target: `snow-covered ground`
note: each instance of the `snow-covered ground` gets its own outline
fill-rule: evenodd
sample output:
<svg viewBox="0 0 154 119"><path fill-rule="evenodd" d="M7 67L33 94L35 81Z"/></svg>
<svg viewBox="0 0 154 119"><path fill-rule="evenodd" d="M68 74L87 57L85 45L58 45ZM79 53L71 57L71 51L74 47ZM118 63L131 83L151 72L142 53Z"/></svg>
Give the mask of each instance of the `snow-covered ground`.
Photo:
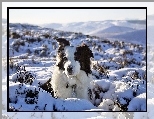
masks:
<svg viewBox="0 0 154 119"><path fill-rule="evenodd" d="M104 111L146 111L146 105L144 104L146 101L146 61L145 63L146 55L145 46L140 45L131 43L127 43L120 41L111 41L90 36L84 35L82 33L68 32L59 31L51 29L41 28L41 27L24 24L10 24L9 29L9 57L10 62L9 77L9 104L10 108L14 108L20 111L38 110L53 111L81 111L85 110L88 111L92 110L93 111L98 108ZM51 95L49 90L40 87L52 77L53 67L56 61L55 57L57 44L54 39L57 37L61 37L65 38L70 41L72 45L79 45L83 43L83 42L87 44L93 52L94 56L92 68L93 80L92 84L95 97L93 104L84 100L74 99L60 100L56 99ZM47 100L40 98L41 97L48 97ZM112 107L109 107L110 103L114 103ZM21 66L19 71L16 69ZM108 101L104 100L106 99L111 99ZM23 66L26 69L21 69ZM144 93L144 97L139 95L143 95ZM135 102L136 106L133 106ZM117 106L120 109L116 109ZM50 102L51 99L51 103L45 103ZM138 97L140 101L138 101Z"/></svg>
<svg viewBox="0 0 154 119"><path fill-rule="evenodd" d="M154 112L153 108L154 104L154 90L153 85L154 81L153 74L154 70L153 69L154 64L152 59L154 50L151 43L148 46L148 79L146 79L146 60L145 62L146 55L145 46L122 42L116 41L110 41L96 37L85 35L81 33L69 32L65 32L51 29L47 29L39 27L33 26L23 25L17 24L19 25L11 24L10 27L10 33L16 32L17 34L11 35L9 42L10 46L9 48L12 68L10 68L9 79L9 89L6 85L7 78L6 77L6 59L5 55L6 51L6 37L4 34L2 37L4 47L2 47L3 53L3 64L2 87L2 96L3 94L2 102L3 106L2 109L2 113L3 118L23 118L21 113L10 113L6 112L7 106L7 88L9 91L9 101L10 111L23 111L27 110L38 111L66 111L70 110L79 111L120 111L146 111L146 99L148 100L147 113L124 113L118 112L114 113L98 112L84 113L80 112L76 113L72 113L75 119L83 118L96 119L110 118L111 119L116 118L120 119L125 117L129 117L134 119L141 118L148 118L152 119ZM57 46L54 39L54 38L58 37L63 37L70 41L72 45L78 45L83 42L89 45L94 55L92 70L94 80L93 83L95 95L95 99L93 104L88 101L79 99L68 99L64 100L56 99L52 97L51 93L48 93L49 89L43 89L39 87L41 83L42 84L49 80L52 76L53 67L56 61L55 59L56 51L55 49ZM70 118L70 114L66 113L48 113L42 112L38 113L32 112L28 112L26 118ZM16 66L21 66L25 65L25 68L28 72L28 76L32 75L32 83L25 81L27 78L24 79L25 83L20 83L21 80L17 80L17 75ZM148 94L146 98L146 84L147 82ZM109 106L113 101L116 105ZM18 39L18 34L23 37L21 37ZM21 74L25 71L21 70Z"/></svg>

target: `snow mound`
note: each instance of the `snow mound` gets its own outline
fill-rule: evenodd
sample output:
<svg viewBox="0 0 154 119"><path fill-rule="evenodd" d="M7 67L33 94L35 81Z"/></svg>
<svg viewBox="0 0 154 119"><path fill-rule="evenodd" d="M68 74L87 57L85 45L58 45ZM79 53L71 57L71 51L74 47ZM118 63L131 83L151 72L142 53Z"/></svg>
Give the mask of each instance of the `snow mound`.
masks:
<svg viewBox="0 0 154 119"><path fill-rule="evenodd" d="M84 99L69 98L64 100L58 99L53 98L49 93L42 89L35 86L25 85L27 84L16 83L10 82L9 99L9 110L12 111L18 110L19 111L27 111L31 110L36 111L78 111L94 109L96 108L92 103Z"/></svg>
<svg viewBox="0 0 154 119"><path fill-rule="evenodd" d="M136 97L131 100L128 107L128 111L146 111L146 93L142 93L144 94L140 94L140 95Z"/></svg>

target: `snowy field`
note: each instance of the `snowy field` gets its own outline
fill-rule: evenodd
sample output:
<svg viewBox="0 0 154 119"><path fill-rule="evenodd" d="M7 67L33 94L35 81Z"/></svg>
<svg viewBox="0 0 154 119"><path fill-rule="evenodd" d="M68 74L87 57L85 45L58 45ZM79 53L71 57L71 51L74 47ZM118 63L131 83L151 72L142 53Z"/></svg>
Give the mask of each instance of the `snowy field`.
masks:
<svg viewBox="0 0 154 119"><path fill-rule="evenodd" d="M7 113L7 99L9 100L9 110L12 111L146 111L147 108L148 113L123 113L119 112L113 113L100 112L84 113L73 113L75 119L80 119L78 118L100 119L111 118L109 119L127 117L135 119L148 117L152 119L154 112L153 108L154 104L154 90L153 86L154 80L153 67L154 65L153 60L154 50L152 44L148 44L148 75L146 80L146 45L122 42L123 41L112 41L94 36L85 35L81 33L71 32L67 32L23 24L10 24L9 41L9 59L10 63L9 76L9 88L6 87L7 82L6 71L6 55L5 57L6 49L6 34L4 33L2 37L3 64L2 87L2 96L3 94L2 102L3 106L2 115L5 118L13 117L14 118L23 118L21 113ZM48 82L52 76L53 67L56 61L55 57L56 53L57 44L54 39L58 37L63 37L70 41L72 45L78 45L85 42L90 48L95 56L92 60L93 88L95 95L95 99L93 104L86 100L80 99L69 99L63 100L52 98L52 90ZM40 117L45 118L70 118L68 113L38 113L33 112L27 113L27 117L36 118ZM146 95L146 83L148 89L147 98ZM7 98L7 90L9 90L9 97ZM20 77L16 76L21 73ZM146 106L146 98L148 102ZM19 69L18 66L22 66Z"/></svg>

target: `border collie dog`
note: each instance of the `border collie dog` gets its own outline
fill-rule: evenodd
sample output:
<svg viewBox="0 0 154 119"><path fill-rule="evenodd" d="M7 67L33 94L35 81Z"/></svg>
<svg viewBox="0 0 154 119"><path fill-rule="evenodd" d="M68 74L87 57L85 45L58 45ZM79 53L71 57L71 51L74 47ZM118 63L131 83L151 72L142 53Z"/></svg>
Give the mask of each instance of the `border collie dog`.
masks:
<svg viewBox="0 0 154 119"><path fill-rule="evenodd" d="M56 65L53 73L51 82L53 89L54 93L54 97L61 98L61 99L72 98L77 98L91 100L92 102L92 96L91 85L92 77L90 67L90 58L93 57L93 53L92 52L87 45L84 44L80 46L75 47L70 45L69 41L66 41L68 40L61 38L56 39L56 40L58 43L58 50L56 58Z"/></svg>

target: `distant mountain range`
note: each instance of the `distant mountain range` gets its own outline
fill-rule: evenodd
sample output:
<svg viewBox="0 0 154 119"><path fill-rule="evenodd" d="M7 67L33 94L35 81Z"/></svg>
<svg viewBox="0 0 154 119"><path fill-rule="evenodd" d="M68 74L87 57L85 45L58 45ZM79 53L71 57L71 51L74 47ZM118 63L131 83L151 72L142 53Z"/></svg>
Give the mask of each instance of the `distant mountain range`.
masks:
<svg viewBox="0 0 154 119"><path fill-rule="evenodd" d="M122 26L118 26L114 25L109 27L105 29L102 29L101 31L101 29L97 31L91 32L92 35L96 35L102 37L108 37L112 36L116 34L116 35L120 33L123 33L131 31L135 31L136 29L128 27Z"/></svg>
<svg viewBox="0 0 154 119"><path fill-rule="evenodd" d="M146 20L107 20L103 21L97 21L79 22L74 22L65 24L57 23L51 23L38 25L45 28L51 28L57 30L73 32L82 33L86 35L96 36L107 39L114 40L120 40L128 42L135 42L145 44L146 42ZM2 24L6 24L7 22L7 20L6 19L2 19ZM150 19L154 17L154 15L151 15L147 17ZM35 27L37 26L31 25L31 27ZM19 22L19 26L24 24L20 24ZM9 25L15 25L13 24L9 23L11 24ZM148 20L151 21L153 20ZM16 25L18 25L17 23Z"/></svg>
<svg viewBox="0 0 154 119"><path fill-rule="evenodd" d="M146 44L146 29L141 29L143 30L138 30L125 33L124 33L117 35L113 36L113 38L120 39L126 41L126 42L133 41L133 43L134 43L138 44L139 42L143 44Z"/></svg>
<svg viewBox="0 0 154 119"><path fill-rule="evenodd" d="M104 29L108 28L112 26L120 26L127 27L135 29L141 29L145 28L146 22L145 20L107 20L103 21L96 21L80 22L75 22L64 24L56 23L52 23L44 24L40 25L40 26L48 28L52 28L54 29L66 31L81 32L85 34L90 34L94 32L95 31L103 30Z"/></svg>
<svg viewBox="0 0 154 119"><path fill-rule="evenodd" d="M84 34L89 35L96 36L104 38L106 38L114 40L122 40L132 42L130 41L136 42L140 42L144 44L146 43L146 20L106 20L104 21L98 21L80 22L76 22L64 24L57 23L53 23L40 25L40 26L48 28L51 28L64 31L81 32Z"/></svg>

